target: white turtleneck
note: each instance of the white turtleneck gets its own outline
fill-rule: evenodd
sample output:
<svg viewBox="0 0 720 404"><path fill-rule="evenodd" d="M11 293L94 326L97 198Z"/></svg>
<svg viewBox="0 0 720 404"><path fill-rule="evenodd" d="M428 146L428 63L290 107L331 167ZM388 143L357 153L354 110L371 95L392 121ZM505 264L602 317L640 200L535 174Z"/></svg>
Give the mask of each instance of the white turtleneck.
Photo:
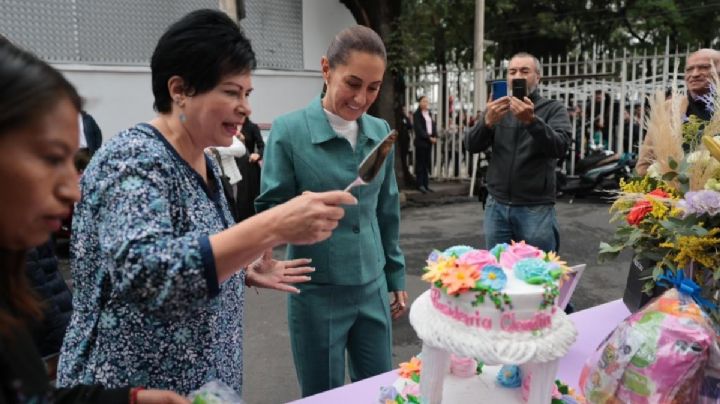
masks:
<svg viewBox="0 0 720 404"><path fill-rule="evenodd" d="M351 146L354 151L357 142L358 130L358 125L356 121L348 121L324 108L323 109L333 130L339 135L347 139Z"/></svg>

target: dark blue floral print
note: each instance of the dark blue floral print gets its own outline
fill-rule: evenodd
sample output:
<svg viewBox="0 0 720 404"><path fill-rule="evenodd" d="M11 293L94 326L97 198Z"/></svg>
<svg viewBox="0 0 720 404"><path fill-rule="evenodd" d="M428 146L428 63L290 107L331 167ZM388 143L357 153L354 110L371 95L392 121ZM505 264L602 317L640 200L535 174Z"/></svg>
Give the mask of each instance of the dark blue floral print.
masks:
<svg viewBox="0 0 720 404"><path fill-rule="evenodd" d="M207 158L212 187L207 187L201 176L188 165L156 129L146 124L140 124L116 136L94 156L82 179L82 199L75 208L71 248L72 270L74 285L74 313L64 341L58 375L58 386L99 383L107 387L143 386L173 390L185 394L214 379L220 379L241 393L242 384L242 335L244 272L240 272L219 286L208 236L227 228L233 221L221 188L219 168Z"/></svg>

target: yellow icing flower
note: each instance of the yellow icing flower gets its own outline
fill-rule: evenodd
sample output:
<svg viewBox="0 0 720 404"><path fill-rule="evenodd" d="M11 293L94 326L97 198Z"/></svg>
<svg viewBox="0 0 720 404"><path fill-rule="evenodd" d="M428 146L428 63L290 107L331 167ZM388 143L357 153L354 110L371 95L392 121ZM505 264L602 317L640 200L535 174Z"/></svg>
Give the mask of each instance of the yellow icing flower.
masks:
<svg viewBox="0 0 720 404"><path fill-rule="evenodd" d="M443 285L446 289L448 295L457 295L466 291L474 287L479 279L481 274L475 266L467 265L456 265L456 266L448 270L441 278Z"/></svg>
<svg viewBox="0 0 720 404"><path fill-rule="evenodd" d="M416 357L412 357L409 362L404 362L399 364L399 370L398 370L400 377L405 378L411 378L415 374L419 374L421 370L422 366L421 360Z"/></svg>
<svg viewBox="0 0 720 404"><path fill-rule="evenodd" d="M441 279L444 274L449 270L447 269L454 267L455 265L456 258L452 257L439 256L436 262L428 262L427 271L423 275L421 279L428 282L433 283Z"/></svg>

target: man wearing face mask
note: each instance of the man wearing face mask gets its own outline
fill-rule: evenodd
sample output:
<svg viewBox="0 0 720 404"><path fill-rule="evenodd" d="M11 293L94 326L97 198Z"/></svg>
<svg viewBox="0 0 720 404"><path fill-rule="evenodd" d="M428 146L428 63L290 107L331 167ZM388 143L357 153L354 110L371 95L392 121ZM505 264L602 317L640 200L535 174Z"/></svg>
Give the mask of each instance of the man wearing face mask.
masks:
<svg viewBox="0 0 720 404"><path fill-rule="evenodd" d="M688 96L680 101L680 111L683 115L683 121L687 121L689 115L694 115L701 120L706 121L712 120L713 112L712 97L717 90L712 85L713 71L720 76L720 51L706 48L690 54L686 61L684 77ZM646 175L649 166L654 162L653 143L653 134L648 132L640 149L636 170L639 175Z"/></svg>
<svg viewBox="0 0 720 404"><path fill-rule="evenodd" d="M465 137L466 148L472 152L480 152L492 147L492 155L487 172L487 188L489 193L484 220L486 246L490 248L497 244L524 241L546 251L557 251L559 247L559 235L554 206L556 193L555 184L555 168L558 160L564 157L571 141L571 125L567 111L562 103L542 97L537 90L542 73L540 62L531 54L522 52L511 57L507 72L508 88L513 88L513 80L526 79L528 96L521 99L508 95L489 102L476 124Z"/></svg>

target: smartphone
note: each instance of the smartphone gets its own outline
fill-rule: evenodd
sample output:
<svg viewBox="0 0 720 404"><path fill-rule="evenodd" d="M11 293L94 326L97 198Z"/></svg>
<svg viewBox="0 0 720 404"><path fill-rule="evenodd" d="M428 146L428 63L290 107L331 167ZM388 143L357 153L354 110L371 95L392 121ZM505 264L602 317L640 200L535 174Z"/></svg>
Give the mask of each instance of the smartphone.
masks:
<svg viewBox="0 0 720 404"><path fill-rule="evenodd" d="M493 101L503 97L507 95L507 82L504 80L497 80L492 82L492 90L491 88L492 95L492 99Z"/></svg>
<svg viewBox="0 0 720 404"><path fill-rule="evenodd" d="M527 96L527 83L526 79L519 78L517 79L513 79L512 84L512 96L522 100Z"/></svg>

